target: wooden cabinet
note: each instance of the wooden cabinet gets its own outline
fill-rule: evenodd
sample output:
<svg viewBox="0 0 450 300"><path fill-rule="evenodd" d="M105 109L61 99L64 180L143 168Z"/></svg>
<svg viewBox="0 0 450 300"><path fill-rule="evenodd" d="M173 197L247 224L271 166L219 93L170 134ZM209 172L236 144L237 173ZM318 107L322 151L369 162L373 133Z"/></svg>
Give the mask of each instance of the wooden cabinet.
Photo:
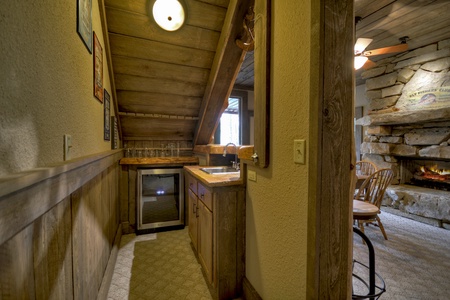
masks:
<svg viewBox="0 0 450 300"><path fill-rule="evenodd" d="M188 197L188 231L199 262L201 264L205 279L210 288L211 293L214 299L233 299L241 296L242 288L242 280L244 275L245 253L245 190L243 185L227 186L211 186L185 171L186 193Z"/></svg>
<svg viewBox="0 0 450 300"><path fill-rule="evenodd" d="M188 189L188 231L193 245L196 250L197 250L197 232L198 234L197 225L197 196L193 193L191 189Z"/></svg>
<svg viewBox="0 0 450 300"><path fill-rule="evenodd" d="M204 270L208 283L213 283L213 249L212 245L213 239L213 214L203 202L199 200L198 205L198 247L197 252L199 260Z"/></svg>

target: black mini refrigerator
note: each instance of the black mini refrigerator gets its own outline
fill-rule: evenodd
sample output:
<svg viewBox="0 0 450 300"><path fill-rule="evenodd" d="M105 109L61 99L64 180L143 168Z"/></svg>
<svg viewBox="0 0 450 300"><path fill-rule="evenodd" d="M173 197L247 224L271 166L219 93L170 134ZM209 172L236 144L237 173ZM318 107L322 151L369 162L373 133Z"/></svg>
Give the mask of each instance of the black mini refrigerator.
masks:
<svg viewBox="0 0 450 300"><path fill-rule="evenodd" d="M137 229L138 233L144 233L153 231L157 231L162 228L170 229L170 227L179 228L184 228L184 191L183 168L165 168L163 169L139 169L137 181L138 184L137 189L138 198L137 209L138 220Z"/></svg>

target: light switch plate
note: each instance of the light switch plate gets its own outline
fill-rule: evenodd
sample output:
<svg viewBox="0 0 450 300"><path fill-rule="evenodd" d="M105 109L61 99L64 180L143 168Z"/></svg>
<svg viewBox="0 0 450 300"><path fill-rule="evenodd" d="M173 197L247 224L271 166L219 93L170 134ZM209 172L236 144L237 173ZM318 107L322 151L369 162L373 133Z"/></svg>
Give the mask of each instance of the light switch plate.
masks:
<svg viewBox="0 0 450 300"><path fill-rule="evenodd" d="M257 175L255 171L249 170L247 172L247 176L249 180L254 181L256 182L257 180Z"/></svg>
<svg viewBox="0 0 450 300"><path fill-rule="evenodd" d="M300 164L305 164L305 154L306 156L305 149L305 140L301 139L297 140L294 140L294 162Z"/></svg>

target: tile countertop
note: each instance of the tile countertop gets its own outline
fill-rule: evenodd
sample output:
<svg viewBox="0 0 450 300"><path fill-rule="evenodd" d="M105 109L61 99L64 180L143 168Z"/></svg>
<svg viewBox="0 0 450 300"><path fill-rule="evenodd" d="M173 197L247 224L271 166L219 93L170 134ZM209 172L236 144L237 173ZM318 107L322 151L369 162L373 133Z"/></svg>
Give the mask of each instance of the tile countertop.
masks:
<svg viewBox="0 0 450 300"><path fill-rule="evenodd" d="M203 183L210 187L225 187L230 186L243 185L243 181L240 175L235 173L233 174L209 174L199 169L206 166L184 166L184 170L185 170L190 174Z"/></svg>

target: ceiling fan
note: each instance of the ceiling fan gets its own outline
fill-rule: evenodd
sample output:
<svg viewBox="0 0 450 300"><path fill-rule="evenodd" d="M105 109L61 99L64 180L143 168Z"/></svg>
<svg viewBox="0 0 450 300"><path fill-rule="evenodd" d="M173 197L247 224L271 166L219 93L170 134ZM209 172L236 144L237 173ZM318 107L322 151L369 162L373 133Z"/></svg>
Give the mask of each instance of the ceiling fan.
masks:
<svg viewBox="0 0 450 300"><path fill-rule="evenodd" d="M380 55L399 52L406 51L408 48L406 41L410 38L407 36L399 38L401 43L397 45L365 51L366 47L373 41L373 39L367 38L358 38L355 44L354 49L354 66L355 70L357 70L364 66L365 70L372 67L376 64L367 58L370 56Z"/></svg>

